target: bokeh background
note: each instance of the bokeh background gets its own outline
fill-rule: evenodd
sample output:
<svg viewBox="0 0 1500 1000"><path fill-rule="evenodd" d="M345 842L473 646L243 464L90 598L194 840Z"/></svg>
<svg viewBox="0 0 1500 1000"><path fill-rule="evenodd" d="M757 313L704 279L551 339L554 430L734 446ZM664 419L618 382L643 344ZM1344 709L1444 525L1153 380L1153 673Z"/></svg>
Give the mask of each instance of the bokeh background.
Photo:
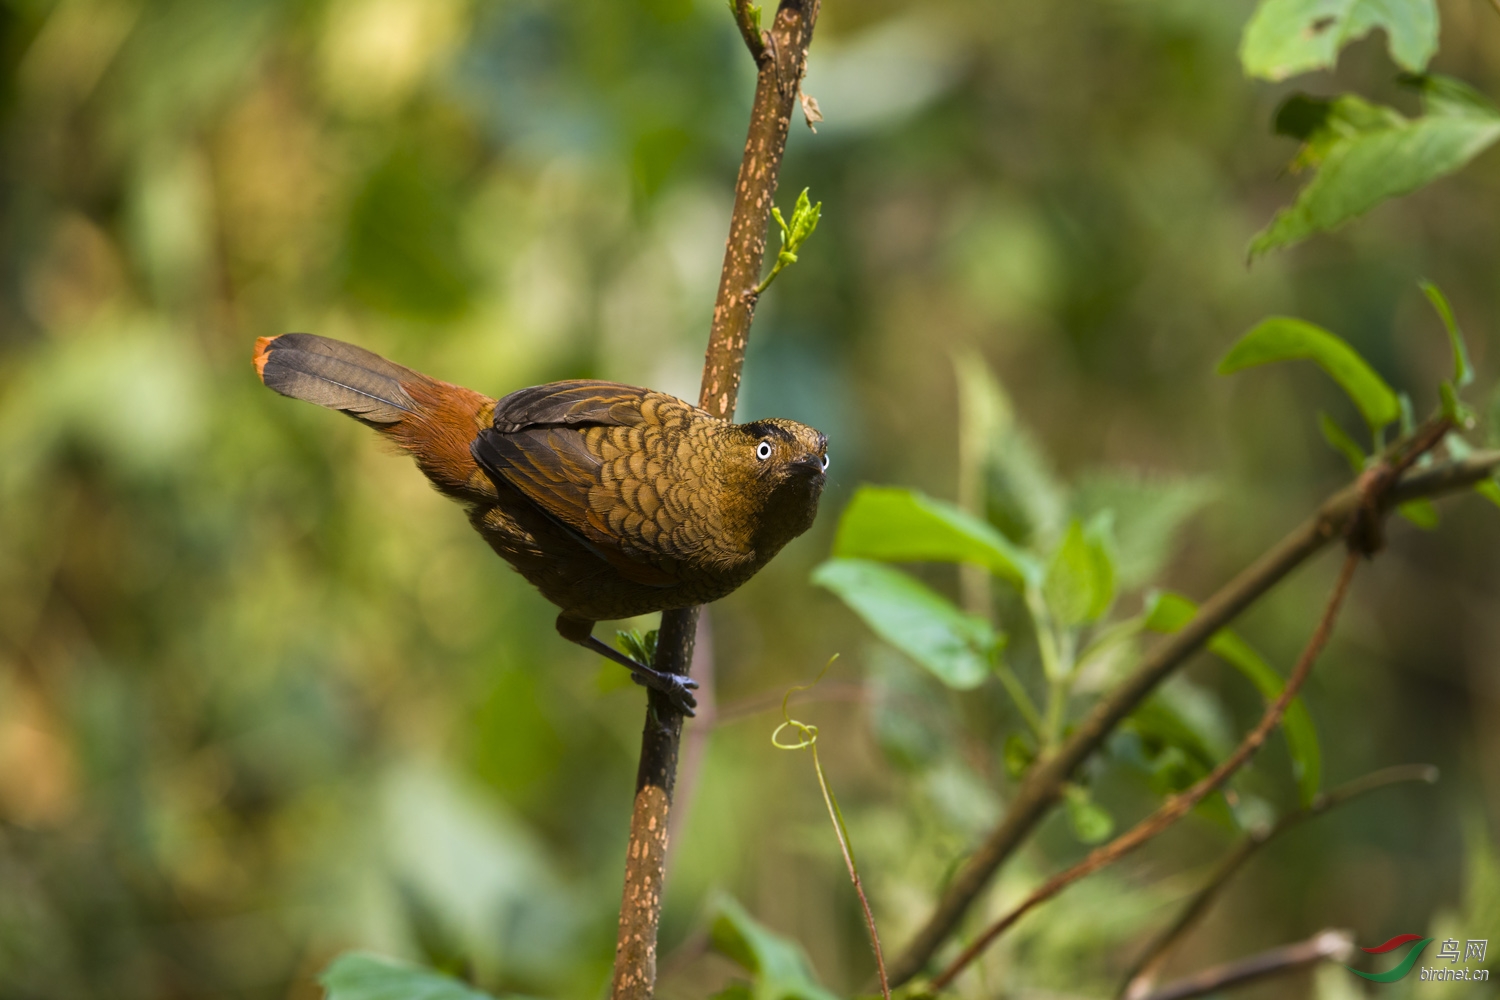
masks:
<svg viewBox="0 0 1500 1000"><path fill-rule="evenodd" d="M0 997L19 998L309 997L330 956L356 946L471 971L487 988L597 997L608 974L643 698L619 671L555 637L552 610L474 536L461 513L355 422L265 391L248 362L255 337L297 329L352 340L418 369L492 393L571 376L613 377L694 397L753 82L753 68L719 0L6 0L0 7L0 227ZM1213 376L1214 360L1267 313L1298 314L1346 336L1425 410L1448 363L1446 341L1416 282L1431 277L1453 300L1489 399L1500 348L1500 154L1309 245L1245 266L1246 241L1297 186L1268 120L1287 91L1356 89L1412 111L1378 37L1350 48L1337 71L1275 86L1244 80L1235 55L1249 0L828 1L816 34L807 86L827 117L815 135L795 121L779 200L809 186L824 210L818 234L759 307L739 414L793 416L829 434L833 473L819 525L711 614L719 720L687 785L666 900L663 996L707 996L731 969L702 950L703 913L719 891L806 946L825 984L852 991L873 966L807 757L771 748L780 692L844 655L797 715L822 726L822 757L844 804L890 948L906 939L958 857L998 815L1011 784L994 751L1009 720L994 693L946 694L808 579L854 486L870 480L955 497L959 454L954 352L977 351L1011 392L1016 416L1063 482L1107 466L1192 478L1213 491L1157 581L1201 598L1299 520L1347 471L1317 437L1318 407L1353 425L1354 410L1312 369ZM1180 972L1337 926L1370 943L1407 931L1500 939L1494 844L1500 808L1500 511L1472 496L1445 502L1438 532L1395 524L1390 549L1369 569L1307 694L1332 784L1394 762L1436 763L1441 783L1388 790L1298 830L1259 857L1178 957ZM1197 818L1129 864L1080 886L1022 926L968 990L984 996L1101 996L1234 836ZM1500 95L1500 15L1482 0L1447 0L1437 68ZM1241 626L1283 672L1308 633L1334 569L1329 558L1304 569ZM1057 819L1009 870L987 912L1083 850ZM1260 712L1253 690L1206 659L1188 673L1241 729ZM1122 819L1142 814L1151 797L1140 778L1105 769L1097 793ZM1259 996L1363 996L1338 969L1265 987ZM1293 802L1280 744L1260 764L1262 795L1276 807ZM927 578L956 594L951 568Z"/></svg>

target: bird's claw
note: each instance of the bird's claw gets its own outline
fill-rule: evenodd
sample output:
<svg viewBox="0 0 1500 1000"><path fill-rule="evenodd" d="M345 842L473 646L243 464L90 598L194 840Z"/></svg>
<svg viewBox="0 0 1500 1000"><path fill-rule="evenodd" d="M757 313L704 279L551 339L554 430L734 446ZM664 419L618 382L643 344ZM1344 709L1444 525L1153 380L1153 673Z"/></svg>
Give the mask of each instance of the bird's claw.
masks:
<svg viewBox="0 0 1500 1000"><path fill-rule="evenodd" d="M632 671L631 677L637 684L657 691L664 695L676 711L688 717L694 717L697 703L691 691L699 687L699 683L687 675L666 673L652 670L648 673L644 671Z"/></svg>

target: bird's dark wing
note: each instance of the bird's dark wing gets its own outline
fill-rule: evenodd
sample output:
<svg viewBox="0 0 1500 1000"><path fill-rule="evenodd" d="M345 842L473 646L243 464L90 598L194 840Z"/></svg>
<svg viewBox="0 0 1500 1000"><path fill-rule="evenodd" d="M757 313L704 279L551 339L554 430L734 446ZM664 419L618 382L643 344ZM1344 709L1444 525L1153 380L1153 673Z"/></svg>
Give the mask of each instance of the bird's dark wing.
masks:
<svg viewBox="0 0 1500 1000"><path fill-rule="evenodd" d="M542 426L637 426L649 417L643 413L643 406L651 397L672 399L651 390L613 382L593 380L568 380L521 389L506 396L497 402L493 420L494 428L504 434Z"/></svg>
<svg viewBox="0 0 1500 1000"><path fill-rule="evenodd" d="M665 430L683 425L693 408L665 394L617 383L579 380L525 388L497 402L493 426L481 432L471 448L477 461L494 478L513 487L542 512L631 581L653 586L670 586L679 582L673 559L656 544L659 532L641 516L641 503L653 504L654 488L636 481L624 484L611 472L622 462L636 465L641 473L664 471Z"/></svg>

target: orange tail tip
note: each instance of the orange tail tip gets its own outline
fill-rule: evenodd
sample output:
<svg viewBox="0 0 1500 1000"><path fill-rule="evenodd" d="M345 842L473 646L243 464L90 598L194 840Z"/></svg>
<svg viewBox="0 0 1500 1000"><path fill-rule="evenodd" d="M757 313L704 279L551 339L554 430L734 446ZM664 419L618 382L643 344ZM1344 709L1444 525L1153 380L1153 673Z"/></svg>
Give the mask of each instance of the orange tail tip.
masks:
<svg viewBox="0 0 1500 1000"><path fill-rule="evenodd" d="M262 336L255 341L255 353L253 357L253 362L258 376L264 382L264 368L269 356L271 344L278 338L274 337Z"/></svg>

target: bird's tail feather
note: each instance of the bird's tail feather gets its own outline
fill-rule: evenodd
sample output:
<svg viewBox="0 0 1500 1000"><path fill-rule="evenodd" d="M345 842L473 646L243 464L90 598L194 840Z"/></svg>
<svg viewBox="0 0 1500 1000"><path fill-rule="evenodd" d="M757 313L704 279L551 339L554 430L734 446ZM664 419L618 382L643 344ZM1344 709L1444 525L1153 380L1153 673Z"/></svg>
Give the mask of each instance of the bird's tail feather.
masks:
<svg viewBox="0 0 1500 1000"><path fill-rule="evenodd" d="M278 393L343 412L377 429L414 457L425 474L440 491L463 500L479 501L493 495L494 487L470 454L469 443L491 420L495 400L468 389L434 379L390 361L360 347L311 334L295 333L257 339L253 363L263 383Z"/></svg>
<svg viewBox="0 0 1500 1000"><path fill-rule="evenodd" d="M414 413L417 407L401 383L424 378L419 374L354 345L310 334L292 333L273 338L263 337L256 341L255 366L264 384L281 394L344 412L356 418L375 425L395 424Z"/></svg>

